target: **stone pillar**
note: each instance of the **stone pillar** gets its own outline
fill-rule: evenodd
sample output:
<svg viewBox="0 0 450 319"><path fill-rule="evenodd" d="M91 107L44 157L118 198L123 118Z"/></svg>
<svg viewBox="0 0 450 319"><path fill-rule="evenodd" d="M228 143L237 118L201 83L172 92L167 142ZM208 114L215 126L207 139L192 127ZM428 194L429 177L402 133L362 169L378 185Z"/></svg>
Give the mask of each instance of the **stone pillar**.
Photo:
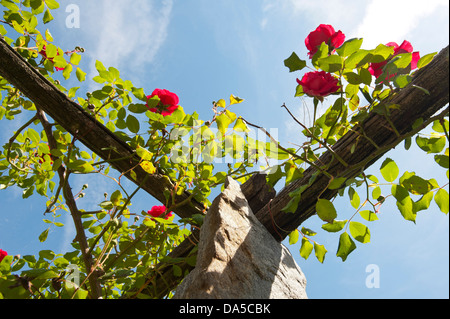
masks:
<svg viewBox="0 0 450 319"><path fill-rule="evenodd" d="M306 278L286 247L275 240L262 224L257 220L243 195L239 184L229 177L225 184L225 189L213 202L202 225L198 251L196 267L183 281L177 288L174 299L294 299L307 298L306 291Z"/></svg>

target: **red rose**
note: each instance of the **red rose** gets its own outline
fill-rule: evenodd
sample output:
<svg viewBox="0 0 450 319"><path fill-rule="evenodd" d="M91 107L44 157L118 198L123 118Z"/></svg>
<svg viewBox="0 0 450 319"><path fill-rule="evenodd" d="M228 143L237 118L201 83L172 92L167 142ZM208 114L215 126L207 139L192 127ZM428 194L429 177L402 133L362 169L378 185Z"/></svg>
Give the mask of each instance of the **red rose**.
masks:
<svg viewBox="0 0 450 319"><path fill-rule="evenodd" d="M322 43L325 42L329 47L330 53L336 48L341 46L345 40L345 35L341 31L335 32L334 28L330 25L320 24L315 31L312 31L305 40L305 44L308 50L309 50L308 54L309 58L312 58L314 54L315 54Z"/></svg>
<svg viewBox="0 0 450 319"><path fill-rule="evenodd" d="M331 74L324 71L316 71L314 72L309 72L304 75L301 81L297 79L298 84L302 86L303 92L309 96L317 98L322 101L324 97L330 94L334 93L339 90L340 86L338 84L339 80L331 75Z"/></svg>
<svg viewBox="0 0 450 319"><path fill-rule="evenodd" d="M147 212L147 213L153 217L159 217L166 212L166 208L163 204L162 206L153 206L151 210ZM172 211L165 216L165 218L166 220L172 216L173 216Z"/></svg>
<svg viewBox="0 0 450 319"><path fill-rule="evenodd" d="M410 42L405 40L399 47L396 42L392 42L385 44L388 46L394 47L394 52L392 56L388 60L378 63L371 63L368 70L371 74L377 78L383 73L383 69L390 59L399 54L404 53L412 53L411 70L417 68L417 63L420 58L420 52L413 52L413 48ZM386 81L396 75L394 74L387 76Z"/></svg>
<svg viewBox="0 0 450 319"><path fill-rule="evenodd" d="M147 102L147 108L152 112L159 113L163 115L164 116L171 115L178 107L179 99L177 95L176 94L164 89L155 89L152 94L152 95L147 96L147 100L155 96L159 97L160 101L156 107L154 108L150 108Z"/></svg>
<svg viewBox="0 0 450 319"><path fill-rule="evenodd" d="M53 62L53 58L47 58L46 50L46 46L44 45L42 50L39 52L44 58L49 60L49 61ZM58 71L64 70L64 68L56 67L55 65L55 69ZM57 52L57 55L59 55L59 52Z"/></svg>
<svg viewBox="0 0 450 319"><path fill-rule="evenodd" d="M3 251L1 248L0 250L0 262L8 255L6 251Z"/></svg>

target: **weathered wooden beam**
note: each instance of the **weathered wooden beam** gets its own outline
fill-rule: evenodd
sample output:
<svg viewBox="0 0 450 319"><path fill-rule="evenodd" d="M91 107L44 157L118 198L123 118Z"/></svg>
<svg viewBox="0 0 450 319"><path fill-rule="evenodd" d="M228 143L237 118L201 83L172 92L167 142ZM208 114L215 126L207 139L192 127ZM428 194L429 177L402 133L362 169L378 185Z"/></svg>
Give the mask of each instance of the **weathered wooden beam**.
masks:
<svg viewBox="0 0 450 319"><path fill-rule="evenodd" d="M146 191L161 202L165 203L164 191L173 189L173 185L168 178L160 174L149 175L139 165L139 158L133 149L112 132L99 122L79 105L71 100L25 60L0 37L0 75L21 92L60 125L79 140L92 151L109 163L118 171ZM190 203L176 208L174 212L182 218L190 217L194 214L203 213L204 206L193 199ZM190 195L187 191L177 196L175 200L179 203L187 199ZM131 169L134 173L135 179L131 176Z"/></svg>

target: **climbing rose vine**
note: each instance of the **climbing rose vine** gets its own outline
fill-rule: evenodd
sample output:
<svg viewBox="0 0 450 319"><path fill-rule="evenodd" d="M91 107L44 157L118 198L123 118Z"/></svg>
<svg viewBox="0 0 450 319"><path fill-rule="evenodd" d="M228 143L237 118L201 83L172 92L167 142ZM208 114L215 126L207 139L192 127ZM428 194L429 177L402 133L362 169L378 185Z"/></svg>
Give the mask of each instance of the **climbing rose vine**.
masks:
<svg viewBox="0 0 450 319"><path fill-rule="evenodd" d="M196 263L196 249L182 256L174 248L187 241L194 245L198 239L192 231L202 226L204 214L211 205L210 196L220 189L228 176L244 184L255 172L264 171L271 186L285 186L308 175L303 173L311 166L330 178L327 188L318 196L315 212L323 222L322 230L333 233L341 232L336 255L344 261L356 247L354 240L364 244L370 242L370 232L365 222L376 222L383 201L394 200L405 220L414 221L418 211L427 209L433 197L442 212L448 213L448 191L434 179L427 180L409 172L402 174L394 161L387 158L380 169L381 176L364 175L361 167L352 167L360 176L349 179L345 172L332 174L318 159L326 151L336 157L332 160L348 164L331 148L342 137L375 111L389 119L390 111L400 106L383 103L390 96L409 84L411 69L422 68L433 59L434 53L420 58L409 42L381 44L371 50L360 49L363 38L346 39L346 34L330 25L321 24L304 39L309 60L303 61L294 53L283 63L293 72L302 70L309 63L307 73L298 76L295 96L313 97L315 110L308 126L293 117L302 127L292 148L284 148L271 136L271 142L252 138L251 128L262 129L233 112L244 99L230 94L229 102L222 99L213 102L211 118L202 120L197 112L185 112L176 93L163 89L155 89L146 96L147 88L136 87L115 68L96 61L94 65L99 74L91 78L99 87L91 93L66 81L73 75L82 83L87 75L79 66L84 48L63 49L54 44L50 31L41 32L40 16L44 25L53 19L50 12L59 6L57 0L3 0L0 34L7 43L69 98L105 126L105 136L113 134L131 149L121 157L100 159L96 153L81 145L81 139L89 130L81 128L74 136L64 129L64 125L45 118L45 112L5 79L0 77L0 121L10 121L17 130L0 152L0 190L11 187L21 187L23 199L39 195L48 200L42 208L44 225L38 239L42 246L71 216L77 234L66 251L56 253L46 247L37 256L29 255L22 249L13 253L0 250L0 298L170 298L176 286ZM436 163L448 170L448 120L441 118L433 123L433 135L417 135L416 143L424 152L433 153ZM303 227L289 234L290 244L301 240L300 256L307 259L312 252L323 263L327 250L314 230ZM106 177L114 190L96 203L88 204L83 200L88 184L78 187L73 182L74 176L84 175L95 182L95 176ZM147 177L158 174L152 182L163 183L154 188L161 204L141 210L131 203L140 188L148 183ZM340 196L349 196L351 206L344 212L337 212L333 200L321 195L338 188ZM291 200L282 210L287 213L295 213L307 184L289 193ZM350 153L367 137L364 131L354 130L358 137L356 144L347 146ZM188 212L198 212L190 216L173 218L173 212L182 212L192 204ZM216 158L222 164L225 157L234 159L229 165L214 165ZM112 154L119 150L105 141L104 148ZM125 175L138 186L127 186ZM29 118L27 123L14 121L20 113L20 119ZM321 175L315 174L307 182L312 183ZM389 82L382 81L384 74L389 75ZM269 161L276 161L276 171ZM94 188L92 195L101 192Z"/></svg>

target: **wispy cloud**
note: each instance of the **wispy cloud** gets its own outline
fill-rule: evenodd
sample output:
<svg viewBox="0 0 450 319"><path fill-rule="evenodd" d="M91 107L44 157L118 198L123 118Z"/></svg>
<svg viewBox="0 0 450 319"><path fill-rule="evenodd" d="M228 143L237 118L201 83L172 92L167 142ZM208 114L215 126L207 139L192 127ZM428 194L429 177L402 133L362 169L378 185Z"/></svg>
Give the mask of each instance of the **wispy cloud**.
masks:
<svg viewBox="0 0 450 319"><path fill-rule="evenodd" d="M122 70L126 67L136 70L136 72L142 72L144 65L153 62L167 36L167 30L170 20L173 4L172 0L155 1L139 0L125 0L112 2L107 0L102 0L93 2L88 5L88 13L84 22L87 24L85 30L91 34L89 36L94 44L92 47L92 52L88 52L92 58L103 62L105 66L113 66Z"/></svg>

